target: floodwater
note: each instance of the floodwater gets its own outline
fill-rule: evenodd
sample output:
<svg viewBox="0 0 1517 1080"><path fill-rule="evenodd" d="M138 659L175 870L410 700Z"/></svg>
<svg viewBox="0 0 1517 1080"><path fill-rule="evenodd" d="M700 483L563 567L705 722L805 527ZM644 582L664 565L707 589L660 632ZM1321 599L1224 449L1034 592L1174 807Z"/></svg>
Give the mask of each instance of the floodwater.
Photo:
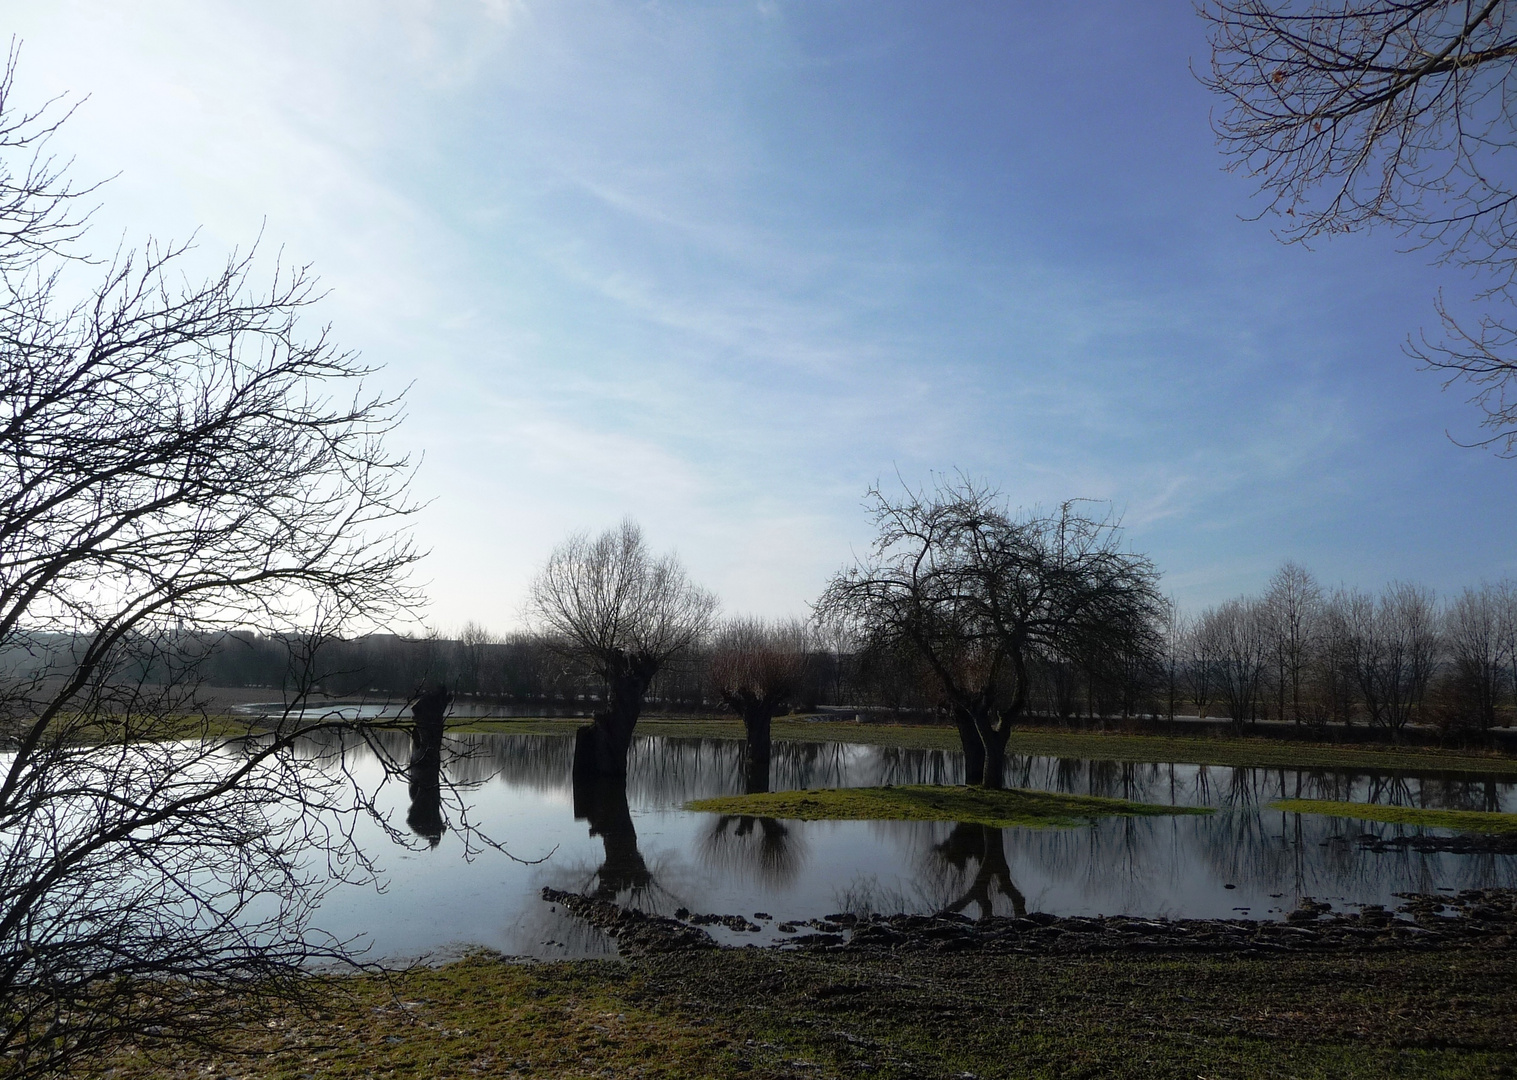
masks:
<svg viewBox="0 0 1517 1080"><path fill-rule="evenodd" d="M414 801L400 783L380 789L380 804L410 846L395 845L376 824L365 838L385 870L385 888L342 886L327 896L315 921L341 938L364 934L371 959L443 956L472 945L543 958L614 953L614 943L540 898L544 885L596 895L648 911L741 914L765 927L759 933L707 928L727 943L783 940L776 924L842 911L995 913L1280 918L1306 895L1341 906L1396 903L1395 894L1517 884L1517 856L1365 850L1360 835L1396 836L1419 829L1270 810L1274 798L1305 797L1430 807L1512 811L1517 808L1517 785L1507 779L1159 764L1127 764L1013 755L1008 785L1216 809L1216 814L1105 819L1077 828L1032 829L921 822L801 822L695 813L680 808L691 799L743 791L742 745L734 741L639 736L634 742L625 789L615 784L575 791L571 775L573 739L554 735L481 735L449 738L441 807L423 786ZM830 743L776 742L771 773L772 789L963 782L959 753ZM379 762L358 760L354 776L378 781Z"/></svg>

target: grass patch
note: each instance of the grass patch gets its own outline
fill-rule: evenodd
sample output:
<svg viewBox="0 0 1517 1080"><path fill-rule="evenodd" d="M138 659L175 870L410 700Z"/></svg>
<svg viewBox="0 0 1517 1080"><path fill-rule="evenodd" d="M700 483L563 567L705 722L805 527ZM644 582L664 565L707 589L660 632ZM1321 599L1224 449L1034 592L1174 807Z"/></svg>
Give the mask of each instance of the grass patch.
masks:
<svg viewBox="0 0 1517 1080"><path fill-rule="evenodd" d="M730 1040L671 1012L628 999L628 970L621 964L602 962L518 966L481 954L438 969L418 969L389 975L329 979L323 1010L310 1015L293 1009L228 1033L225 1048L213 1052L191 1047L149 1054L129 1048L108 1062L99 1074L117 1080L155 1080L159 1078L256 1077L285 1080L316 1076L340 1080L384 1076L447 1077L582 1077L605 1075L675 1079L724 1076L736 1064Z"/></svg>
<svg viewBox="0 0 1517 1080"><path fill-rule="evenodd" d="M1111 798L1069 795L1019 789L997 790L960 786L915 785L895 787L826 789L717 797L687 802L687 810L799 820L916 820L970 823L994 827L1039 827L1076 826L1102 816L1133 816L1212 813L1209 808L1164 806Z"/></svg>
<svg viewBox="0 0 1517 1080"><path fill-rule="evenodd" d="M130 1050L94 1061L85 1075L120 1080L241 1077L251 1080L422 1076L448 1080L465 1077L804 1078L878 1077L884 1080L949 1076L1193 1080L1197 1076L1342 1079L1506 1077L1517 1063L1510 1018L1511 987L1517 983L1517 953L1502 950L1219 956L999 956L984 954L789 954L758 950L712 950L634 960L515 965L479 957L438 969L333 981L322 1012L283 1014L230 1033L237 1054L183 1047L152 1060Z"/></svg>
<svg viewBox="0 0 1517 1080"><path fill-rule="evenodd" d="M1433 827L1481 833L1501 833L1517 831L1517 814L1508 813L1413 808L1364 803L1309 799L1284 799L1270 803L1272 808L1289 812L1306 813L1398 824Z"/></svg>
<svg viewBox="0 0 1517 1080"><path fill-rule="evenodd" d="M1303 743L1257 738L1140 735L1035 728L1014 731L1009 738L1009 753L1133 763L1178 763L1230 767L1248 767L1517 776L1517 759L1503 754L1435 749ZM955 729L945 726L876 724L776 718L771 733L775 740L848 743L889 747L955 750L961 748ZM679 719L648 718L638 722L638 734L726 739L743 739L743 726L736 719L714 718ZM449 728L453 731L567 735L586 720L529 718L525 719L474 721Z"/></svg>

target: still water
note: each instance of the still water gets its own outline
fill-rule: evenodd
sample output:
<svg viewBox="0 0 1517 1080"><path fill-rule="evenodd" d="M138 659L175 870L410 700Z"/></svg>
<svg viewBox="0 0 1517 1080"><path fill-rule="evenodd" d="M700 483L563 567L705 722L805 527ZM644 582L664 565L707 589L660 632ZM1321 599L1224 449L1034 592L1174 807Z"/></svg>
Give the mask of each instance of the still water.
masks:
<svg viewBox="0 0 1517 1080"><path fill-rule="evenodd" d="M624 800L619 787L575 794L571 773L573 738L549 735L481 735L449 739L447 777L463 787L460 801L442 809L411 801L403 784L381 789L381 806L412 846L394 845L377 824L365 839L386 871L384 890L345 885L327 897L318 924L342 938L365 934L371 958L415 958L478 944L513 954L554 957L608 954L615 944L539 898L543 886L594 894L651 912L765 913L760 934L707 927L726 943L783 940L776 924L841 911L1011 913L1278 918L1306 895L1341 905L1395 902L1395 894L1517 884L1517 855L1364 851L1360 834L1394 836L1417 829L1268 810L1273 798L1303 797L1484 810L1517 810L1517 784L1504 780L1355 772L1113 763L1014 755L1008 785L1217 809L1215 815L1108 819L1077 828L1036 829L914 822L800 822L691 813L680 808L691 799L743 791L742 744L716 740L640 736L633 744ZM959 753L830 743L778 742L773 750L772 789L963 782ZM354 772L378 779L378 762L359 760ZM509 855L480 842L481 835L502 844Z"/></svg>

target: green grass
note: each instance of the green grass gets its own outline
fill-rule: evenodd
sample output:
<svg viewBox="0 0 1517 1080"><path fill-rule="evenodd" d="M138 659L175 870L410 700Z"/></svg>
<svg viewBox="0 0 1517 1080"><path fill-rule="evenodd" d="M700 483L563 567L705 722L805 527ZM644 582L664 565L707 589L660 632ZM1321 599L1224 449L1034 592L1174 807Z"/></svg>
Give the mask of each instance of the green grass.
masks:
<svg viewBox="0 0 1517 1080"><path fill-rule="evenodd" d="M1517 831L1517 814L1509 813L1411 808L1366 803L1308 799L1284 799L1270 803L1272 808L1289 812L1306 813L1398 824L1433 827L1482 833L1500 833Z"/></svg>
<svg viewBox="0 0 1517 1080"><path fill-rule="evenodd" d="M391 975L330 979L325 1010L311 1014L293 1010L234 1030L221 1052L188 1047L150 1052L129 1049L110 1060L100 1074L116 1080L216 1077L263 1077L284 1080L315 1076L344 1080L376 1076L455 1077L551 1076L584 1077L609 1069L606 1075L679 1078L721 1076L733 1063L729 1040L674 1013L627 1000L627 972L621 964L601 962L533 966L509 964L477 955L439 969L419 969Z"/></svg>
<svg viewBox="0 0 1517 1080"><path fill-rule="evenodd" d="M1119 762L1196 764L1209 766L1317 769L1517 776L1517 758L1501 754L1424 748L1320 744L1253 738L1142 735L1033 728L1011 732L1008 748L1011 753ZM957 731L947 726L871 724L777 718L771 731L775 740L842 742L889 747L936 749L959 749ZM639 734L730 739L744 738L741 722L720 718L680 719L649 718L638 722ZM532 719L475 721L449 729L461 732L505 732L569 735L584 719Z"/></svg>
<svg viewBox="0 0 1517 1080"><path fill-rule="evenodd" d="M179 1046L150 1057L128 1050L93 1061L84 1075L115 1080L185 1080L232 1076L256 1080L380 1077L619 1077L679 1080L713 1077L903 1080L973 1074L982 1078L1116 1078L1120 1080L1195 1080L1196 1076L1362 1080L1512 1076L1517 1056L1510 1019L1511 986L1517 985L1517 953L1504 949L1248 956L1045 956L912 953L863 956L736 949L666 955L637 960L513 965L478 956L440 969L332 980L322 1011L280 1014L231 1032L234 1054Z"/></svg>
<svg viewBox="0 0 1517 1080"><path fill-rule="evenodd" d="M685 809L702 812L799 820L924 820L980 824L998 828L1020 826L1035 827L1076 826L1102 816L1133 816L1212 813L1208 808L1163 806L1112 798L1077 796L1026 790L990 790L978 787L917 785L896 787L825 789L717 797L688 802Z"/></svg>

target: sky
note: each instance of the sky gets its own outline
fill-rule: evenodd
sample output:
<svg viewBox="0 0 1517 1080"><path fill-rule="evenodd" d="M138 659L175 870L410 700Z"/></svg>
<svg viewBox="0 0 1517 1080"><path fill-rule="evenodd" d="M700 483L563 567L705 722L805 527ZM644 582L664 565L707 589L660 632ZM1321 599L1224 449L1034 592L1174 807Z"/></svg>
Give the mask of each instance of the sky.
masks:
<svg viewBox="0 0 1517 1080"><path fill-rule="evenodd" d="M866 551L872 534L863 495L961 474L998 488L1013 506L1049 508L1074 497L1106 502L1187 610L1260 589L1284 559L1299 561L1329 585L1419 580L1445 593L1517 573L1517 463L1456 444L1477 436L1479 413L1401 351L1407 336L1435 324L1434 295L1465 312L1480 284L1388 234L1350 235L1307 247L1277 243L1249 178L1227 171L1210 122L1215 103L1193 74L1209 63L1205 27L1187 0L1067 5L812 0L710 3L477 0L0 2L5 27L22 43L14 100L78 104L53 144L80 181L105 179L91 237L100 251L192 236L207 264L258 241L261 260L311 264L329 292L312 320L377 368L376 389L407 392L406 418L389 445L414 457L425 623L448 633L469 619L502 633L522 626L527 585L557 542L634 517L656 550L674 550L731 614L803 615L830 575Z"/></svg>

